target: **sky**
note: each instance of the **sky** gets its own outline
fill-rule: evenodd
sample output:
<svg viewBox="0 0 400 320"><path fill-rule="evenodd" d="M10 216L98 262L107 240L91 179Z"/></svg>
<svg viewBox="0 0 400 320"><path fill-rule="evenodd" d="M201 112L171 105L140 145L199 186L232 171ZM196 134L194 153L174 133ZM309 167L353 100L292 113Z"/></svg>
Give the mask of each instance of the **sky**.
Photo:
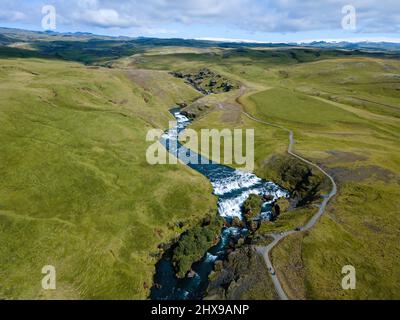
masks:
<svg viewBox="0 0 400 320"><path fill-rule="evenodd" d="M33 30L43 30L42 21L46 14L42 14L42 8L47 5L54 6L56 14L56 32L88 32L104 35L136 37L140 36L166 38L204 39L270 42L302 42L318 40L341 41L385 41L400 42L400 0L394 0L189 0L36 0L0 0L0 26Z"/></svg>

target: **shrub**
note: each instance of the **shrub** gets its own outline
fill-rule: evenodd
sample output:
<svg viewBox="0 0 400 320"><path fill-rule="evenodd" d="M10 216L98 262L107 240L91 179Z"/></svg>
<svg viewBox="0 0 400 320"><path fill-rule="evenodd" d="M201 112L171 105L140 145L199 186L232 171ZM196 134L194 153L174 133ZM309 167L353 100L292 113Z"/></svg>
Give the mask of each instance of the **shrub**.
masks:
<svg viewBox="0 0 400 320"><path fill-rule="evenodd" d="M244 203L243 206L243 210L246 217L247 218L253 218L261 214L262 207L263 201L261 196L252 193Z"/></svg>
<svg viewBox="0 0 400 320"><path fill-rule="evenodd" d="M214 217L208 217L203 220L201 226L197 226L189 230L183 234L178 242L176 247L173 252L172 260L177 276L181 278L185 277L186 273L191 269L192 264L201 259L205 254L217 241L224 221L218 216Z"/></svg>

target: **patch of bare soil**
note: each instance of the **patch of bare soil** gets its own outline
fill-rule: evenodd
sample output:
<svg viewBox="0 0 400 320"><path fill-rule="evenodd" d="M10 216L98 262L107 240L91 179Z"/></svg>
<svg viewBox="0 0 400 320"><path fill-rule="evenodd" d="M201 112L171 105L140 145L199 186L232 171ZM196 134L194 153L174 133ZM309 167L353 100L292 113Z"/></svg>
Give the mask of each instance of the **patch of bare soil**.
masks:
<svg viewBox="0 0 400 320"><path fill-rule="evenodd" d="M224 111L221 117L220 118L221 122L228 123L240 123L241 121L241 108L239 105L231 103L221 103L218 107Z"/></svg>
<svg viewBox="0 0 400 320"><path fill-rule="evenodd" d="M329 157L322 160L321 162L326 165L338 163L352 163L358 161L365 161L369 158L364 155L356 154L357 153L347 152L334 150L330 150L326 152L330 154L330 156Z"/></svg>
<svg viewBox="0 0 400 320"><path fill-rule="evenodd" d="M329 173L336 179L340 182L358 182L363 181L369 179L379 180L385 182L389 182L393 180L399 180L399 178L396 174L389 170L376 166L364 166L356 168L346 168L338 167L329 169Z"/></svg>
<svg viewBox="0 0 400 320"><path fill-rule="evenodd" d="M154 71L138 69L130 69L127 73L128 77L134 81L137 84L147 91L150 89L151 84L151 80L154 76Z"/></svg>
<svg viewBox="0 0 400 320"><path fill-rule="evenodd" d="M180 106L183 107L182 112L184 115L191 119L195 119L203 116L207 114L214 109L213 108L213 107L199 102L195 102L189 106L183 106L185 105Z"/></svg>
<svg viewBox="0 0 400 320"><path fill-rule="evenodd" d="M363 225L367 228L375 233L379 234L382 233L382 228L375 225L371 223L365 221L364 223L363 221Z"/></svg>

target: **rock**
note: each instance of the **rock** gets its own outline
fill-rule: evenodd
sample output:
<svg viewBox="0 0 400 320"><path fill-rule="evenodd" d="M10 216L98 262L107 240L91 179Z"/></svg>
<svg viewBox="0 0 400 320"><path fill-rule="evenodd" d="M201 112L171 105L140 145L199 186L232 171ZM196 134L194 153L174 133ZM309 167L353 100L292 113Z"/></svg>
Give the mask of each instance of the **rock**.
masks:
<svg viewBox="0 0 400 320"><path fill-rule="evenodd" d="M251 219L257 217L261 213L263 201L262 202L262 197L256 194L250 194L248 198L244 203L243 206L243 210L247 219Z"/></svg>
<svg viewBox="0 0 400 320"><path fill-rule="evenodd" d="M221 271L223 267L223 261L221 260L217 260L214 265L214 271Z"/></svg>
<svg viewBox="0 0 400 320"><path fill-rule="evenodd" d="M273 200L274 200L274 196L269 194L265 194L263 197L264 202L269 202Z"/></svg>
<svg viewBox="0 0 400 320"><path fill-rule="evenodd" d="M161 289L162 287L163 286L157 283L155 283L154 286L156 289Z"/></svg>
<svg viewBox="0 0 400 320"><path fill-rule="evenodd" d="M164 251L168 249L169 248L169 244L165 243L160 243L162 244L159 244L157 248L160 250Z"/></svg>
<svg viewBox="0 0 400 320"><path fill-rule="evenodd" d="M179 103L176 104L181 108L185 108L189 105L187 103L183 102Z"/></svg>
<svg viewBox="0 0 400 320"><path fill-rule="evenodd" d="M246 225L245 224L239 217L234 217L231 224L233 228L234 227L242 228Z"/></svg>
<svg viewBox="0 0 400 320"><path fill-rule="evenodd" d="M244 245L245 243L245 239L244 238L240 238L237 243L238 248L239 247Z"/></svg>
<svg viewBox="0 0 400 320"><path fill-rule="evenodd" d="M273 220L277 218L282 214L286 212L287 212L290 207L290 203L288 199L284 198L279 198L275 203L272 209Z"/></svg>
<svg viewBox="0 0 400 320"><path fill-rule="evenodd" d="M259 299L268 300L277 298L273 287L270 282L269 273L265 264L263 257L256 252L249 246L244 246L234 251L224 260L222 269L215 272L211 278L207 290L207 295L205 299L209 298L218 299L239 300L249 298L249 292L253 299Z"/></svg>
<svg viewBox="0 0 400 320"><path fill-rule="evenodd" d="M170 72L171 75L178 78L184 78L184 75L180 72Z"/></svg>
<svg viewBox="0 0 400 320"><path fill-rule="evenodd" d="M177 222L176 225L178 228L182 228L186 225L184 223L180 221L181 222Z"/></svg>
<svg viewBox="0 0 400 320"><path fill-rule="evenodd" d="M255 221L251 221L249 224L249 229L252 233L253 232L257 231L259 227L259 223Z"/></svg>
<svg viewBox="0 0 400 320"><path fill-rule="evenodd" d="M185 111L183 111L180 113L190 119L194 119L196 118L196 114L191 112Z"/></svg>
<svg viewBox="0 0 400 320"><path fill-rule="evenodd" d="M272 156L263 166L266 173L266 178L272 180L284 188L289 191L292 200L295 201L295 206L300 207L304 206L319 198L322 189L325 184L327 179L318 171L297 159L287 156Z"/></svg>
<svg viewBox="0 0 400 320"><path fill-rule="evenodd" d="M278 204L281 210L281 213L284 213L288 211L290 207L290 201L286 198L281 198L276 201L276 204Z"/></svg>
<svg viewBox="0 0 400 320"><path fill-rule="evenodd" d="M204 94L218 93L227 92L240 87L236 84L232 83L228 80L206 68L204 68L193 74L184 74L180 72L171 72L170 74L178 78L184 79L186 83L192 86L197 90Z"/></svg>
<svg viewBox="0 0 400 320"><path fill-rule="evenodd" d="M275 204L272 209L273 220L274 219L275 219L279 217L281 213L281 210L279 205L277 204Z"/></svg>
<svg viewBox="0 0 400 320"><path fill-rule="evenodd" d="M193 270L192 269L188 272L187 277L189 278L193 278L198 274Z"/></svg>

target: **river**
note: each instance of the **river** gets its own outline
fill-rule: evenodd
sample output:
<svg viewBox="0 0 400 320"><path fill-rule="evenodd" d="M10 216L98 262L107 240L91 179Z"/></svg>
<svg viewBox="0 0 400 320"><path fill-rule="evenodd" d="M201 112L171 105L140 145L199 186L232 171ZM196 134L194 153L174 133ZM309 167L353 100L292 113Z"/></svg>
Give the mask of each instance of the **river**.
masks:
<svg viewBox="0 0 400 320"><path fill-rule="evenodd" d="M260 219L269 220L271 216L271 205L276 199L288 196L287 192L275 184L262 179L251 173L238 170L211 161L189 150L179 143L179 135L191 122L188 118L181 114L178 109L171 109L172 113L176 119L177 125L165 132L161 139L161 143L165 146L168 151L182 160L188 159L189 154L192 161L186 165L208 178L213 187L213 193L218 199L218 214L229 222L235 217L242 219L241 207L250 194L271 195L274 199L269 202L264 203ZM215 261L224 259L230 242L247 234L248 230L244 228L231 227L222 229L220 239L217 245L209 249L202 259L194 264L192 268L195 272L194 277L187 277L183 279L177 279L171 261L171 250L166 252L156 266L154 281L158 286L152 288L150 298L154 300L194 300L203 298L208 285L208 277L214 267Z"/></svg>

